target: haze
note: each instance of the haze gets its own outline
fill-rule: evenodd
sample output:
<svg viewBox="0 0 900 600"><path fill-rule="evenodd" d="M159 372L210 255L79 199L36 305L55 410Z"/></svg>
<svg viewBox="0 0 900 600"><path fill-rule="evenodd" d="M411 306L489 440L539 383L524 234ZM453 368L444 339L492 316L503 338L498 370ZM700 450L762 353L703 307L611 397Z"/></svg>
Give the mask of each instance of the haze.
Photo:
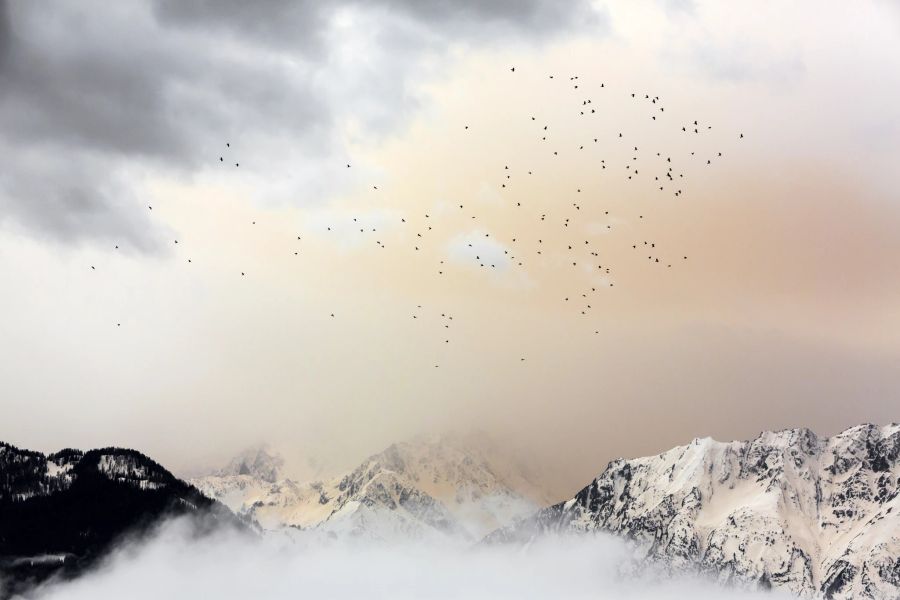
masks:
<svg viewBox="0 0 900 600"><path fill-rule="evenodd" d="M1 440L37 450L114 445L134 447L182 473L217 464L248 445L268 441L293 456L345 467L396 440L444 430L481 429L548 471L545 482L561 499L583 485L612 459L656 453L696 437L747 438L762 430L805 425L827 435L859 422L896 422L900 376L900 218L896 177L900 148L900 12L892 1L822 2L491 2L449 12L441 2L211 4L54 2L54 10L12 0L0 3L0 322ZM676 155L686 180L680 197L624 178L635 145L642 157ZM569 266L564 245L571 237L590 239L612 273ZM660 268L631 246L651 239L672 268ZM658 96L666 110L656 122L631 94ZM713 127L701 138L684 137L679 125L696 120ZM579 115L581 98L590 98L597 114ZM584 316L582 292L599 286ZM547 123L553 138L542 143L538 127ZM536 255L536 239L555 250ZM692 150L715 163L688 160Z"/></svg>
<svg viewBox="0 0 900 600"><path fill-rule="evenodd" d="M156 535L141 543L124 543L102 567L73 582L46 586L35 597L49 599L159 598L178 590L184 594L224 599L253 597L296 598L299 592L312 597L341 598L395 598L399 595L421 598L639 598L643 600L660 600L687 597L697 598L776 599L786 597L776 592L750 592L722 587L696 577L654 580L652 573L639 578L628 578L629 550L621 540L605 536L591 536L581 539L548 539L525 550L502 547L468 549L427 546L411 543L391 546L367 545L359 541L309 547L274 537L260 540L222 530L196 540L189 526L177 521L165 524Z"/></svg>

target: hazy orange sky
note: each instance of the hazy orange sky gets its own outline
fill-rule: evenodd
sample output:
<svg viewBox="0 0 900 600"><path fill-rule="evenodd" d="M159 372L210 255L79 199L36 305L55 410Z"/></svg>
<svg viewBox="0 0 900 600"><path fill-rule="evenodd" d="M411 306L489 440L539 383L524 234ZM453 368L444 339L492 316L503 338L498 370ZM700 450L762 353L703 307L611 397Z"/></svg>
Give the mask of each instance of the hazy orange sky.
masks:
<svg viewBox="0 0 900 600"><path fill-rule="evenodd" d="M695 437L744 438L765 429L806 426L827 434L859 422L900 420L900 200L895 179L900 157L900 9L892 2L641 2L466 4L448 15L438 5L385 1L373 4L268 6L216 17L165 3L126 2L93 21L83 20L83 5L63 2L52 17L13 0L3 5L0 72L0 152L11 158L0 178L2 440L42 450L118 444L137 448L180 471L220 462L245 446L266 440L293 456L297 472L306 456L341 467L402 438L449 429L482 428L546 469L553 491L563 497L599 472L610 458L655 453ZM685 177L657 184L668 165ZM680 130L695 120L709 128L697 134ZM92 40L73 55L76 34ZM662 263L647 261L646 240ZM132 53L153 62L129 66Z"/></svg>

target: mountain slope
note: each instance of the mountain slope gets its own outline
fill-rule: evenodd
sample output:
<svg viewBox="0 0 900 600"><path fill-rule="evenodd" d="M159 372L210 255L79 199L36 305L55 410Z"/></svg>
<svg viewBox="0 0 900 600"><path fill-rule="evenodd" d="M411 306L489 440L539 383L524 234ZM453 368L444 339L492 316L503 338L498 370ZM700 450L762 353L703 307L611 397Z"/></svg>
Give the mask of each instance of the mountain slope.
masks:
<svg viewBox="0 0 900 600"><path fill-rule="evenodd" d="M652 457L612 461L604 472L571 499L547 508L487 537L486 542L526 542L541 534L606 531L633 539L652 561L675 570L695 569L741 585L783 588L804 597L863 598L900 598L900 424L884 426L861 425L824 440L805 428L764 433L752 441L724 443L705 438Z"/></svg>
<svg viewBox="0 0 900 600"><path fill-rule="evenodd" d="M418 439L393 445L370 457L350 472L326 481L301 483L287 479L271 482L249 475L216 475L190 480L204 493L221 501L240 514L246 515L268 530L289 527L341 535L356 535L378 540L440 538L478 539L487 532L518 517L528 514L543 504L545 499L523 470L504 457L483 438L445 436Z"/></svg>
<svg viewBox="0 0 900 600"><path fill-rule="evenodd" d="M68 449L46 456L0 442L0 578L5 586L0 592L0 598L31 586L55 575L70 578L101 559L124 534L139 534L155 524L162 516L188 514L219 523L239 524L224 506L205 497L193 487L178 479L158 464L137 451L118 448L107 448L84 452Z"/></svg>

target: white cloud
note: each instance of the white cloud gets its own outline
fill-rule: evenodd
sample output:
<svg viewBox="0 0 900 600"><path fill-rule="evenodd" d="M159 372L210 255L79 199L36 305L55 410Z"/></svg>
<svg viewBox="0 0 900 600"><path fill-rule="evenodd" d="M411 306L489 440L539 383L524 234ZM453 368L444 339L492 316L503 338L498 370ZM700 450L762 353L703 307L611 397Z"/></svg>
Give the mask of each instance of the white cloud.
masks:
<svg viewBox="0 0 900 600"><path fill-rule="evenodd" d="M624 576L621 568L630 556L622 541L607 537L587 537L545 541L524 549L517 547L444 548L424 545L383 546L354 543L307 546L276 537L255 541L233 532L220 532L195 540L184 522L175 522L163 528L150 542L125 545L104 567L80 579L51 586L37 596L42 600L77 600L187 598L241 599L262 597L270 600L305 598L353 599L448 598L514 598L671 599L774 598L770 595L729 590L710 583L689 579L653 579Z"/></svg>
<svg viewBox="0 0 900 600"><path fill-rule="evenodd" d="M455 236L448 244L448 255L451 261L464 266L492 271L502 271L508 269L512 263L510 256L511 249L492 238L489 233L481 230L475 230Z"/></svg>

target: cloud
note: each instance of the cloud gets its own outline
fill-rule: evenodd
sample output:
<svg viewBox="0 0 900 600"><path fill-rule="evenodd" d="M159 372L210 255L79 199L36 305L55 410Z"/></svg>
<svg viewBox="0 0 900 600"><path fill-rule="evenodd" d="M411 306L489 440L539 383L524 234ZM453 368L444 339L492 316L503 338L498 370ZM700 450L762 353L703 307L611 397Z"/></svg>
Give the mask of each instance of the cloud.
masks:
<svg viewBox="0 0 900 600"><path fill-rule="evenodd" d="M369 4L352 0L329 2L191 2L125 0L116 3L57 1L49 7L0 0L0 150L6 159L0 184L0 223L66 242L103 239L152 250L158 237L141 196L144 182L157 176L237 178L283 201L320 201L342 185L333 166L345 161L354 134L368 142L402 127L422 103L416 84L429 75L428 66L444 62L452 46L502 43L517 38L546 37L581 27L604 32L604 16L584 0L575 0L565 7L546 0L448 3L386 0Z"/></svg>
<svg viewBox="0 0 900 600"><path fill-rule="evenodd" d="M470 267L474 269L505 270L511 266L511 261L509 253L509 248L489 236L485 231L475 230L457 236L451 240L448 246L448 256L453 262Z"/></svg>
<svg viewBox="0 0 900 600"><path fill-rule="evenodd" d="M696 4L694 0L663 0L662 4L666 14L673 17L685 15L688 16L694 16L696 13Z"/></svg>
<svg viewBox="0 0 900 600"><path fill-rule="evenodd" d="M529 547L465 548L440 547L417 544L386 546L334 542L325 546L292 543L284 538L271 537L258 542L232 532L222 532L196 540L182 521L167 525L152 541L125 545L105 567L80 579L51 586L36 596L44 600L192 598L199 597L226 600L233 598L360 598L375 599L418 598L536 598L615 598L666 599L777 598L771 594L740 592L697 580L631 578L620 574L620 567L628 560L629 551L621 541L604 536L549 540Z"/></svg>
<svg viewBox="0 0 900 600"><path fill-rule="evenodd" d="M349 0L327 2L278 0L249 4L234 0L219 2L208 0L186 3L175 0L156 0L154 6L163 21L202 28L218 27L234 34L258 38L265 43L323 49L328 45L323 34L335 15L347 10L355 11L365 7L386 17L412 20L431 30L431 35L438 37L463 36L470 38L489 33L495 34L504 30L510 33L545 36L574 28L605 27L605 16L585 0L571 0L561 3L548 0L465 0L451 3L441 0L376 0L372 2Z"/></svg>
<svg viewBox="0 0 900 600"><path fill-rule="evenodd" d="M131 246L141 251L158 251L163 227L153 228L147 214L148 210L137 210L138 201L129 184L113 172L98 180L91 175L95 172L102 172L104 166L91 157L84 157L74 164L57 154L26 150L16 153L12 149L5 153L15 165L14 169L0 175L0 188L4 195L0 197L0 224L6 219L31 229L40 236L51 235L56 241L73 242L84 235L113 244L130 242Z"/></svg>
<svg viewBox="0 0 900 600"><path fill-rule="evenodd" d="M759 81L771 84L787 85L803 76L805 72L805 65L796 53L787 53L777 56L763 48L746 43L724 42L722 43L704 43L694 46L693 57L696 64L703 73L715 80L734 82Z"/></svg>

